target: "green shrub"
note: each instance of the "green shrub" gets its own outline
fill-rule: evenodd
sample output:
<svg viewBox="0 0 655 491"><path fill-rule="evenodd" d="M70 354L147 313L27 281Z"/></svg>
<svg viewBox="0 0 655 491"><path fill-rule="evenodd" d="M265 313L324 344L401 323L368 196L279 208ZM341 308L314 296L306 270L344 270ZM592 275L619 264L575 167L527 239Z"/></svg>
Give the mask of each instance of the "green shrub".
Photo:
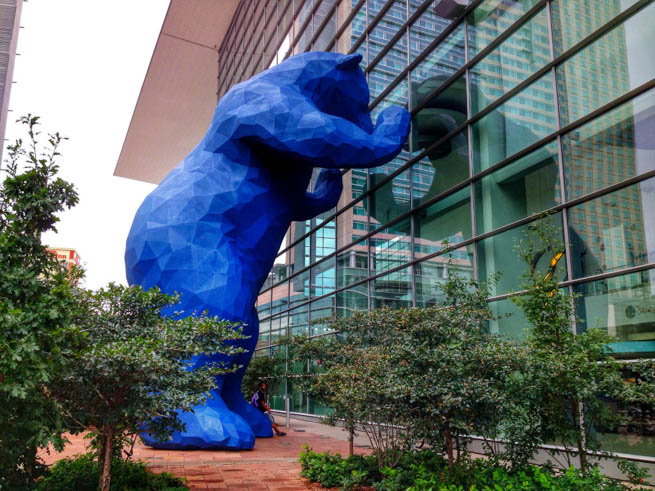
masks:
<svg viewBox="0 0 655 491"><path fill-rule="evenodd" d="M347 489L351 489L361 485L371 485L381 478L378 468L377 458L373 456L352 455L345 459L339 454L317 453L305 446L299 460L302 468L301 476L318 483L325 487L334 487L339 486Z"/></svg>
<svg viewBox="0 0 655 491"><path fill-rule="evenodd" d="M551 468L532 465L519 469L509 469L492 460L477 460L462 459L453 468L449 468L447 459L435 451L405 452L395 468L385 467L380 474L376 468L377 460L374 456L354 456L344 459L338 454L316 453L306 447L299 458L302 465L302 476L325 487L340 487L344 489L356 489L360 486L372 486L379 491L396 491L400 490L417 491L510 491L526 490L583 491L599 490L606 491L624 491L629 489L624 485L602 475L597 468L592 468L586 473L572 467L562 472Z"/></svg>
<svg viewBox="0 0 655 491"><path fill-rule="evenodd" d="M74 458L61 460L52 466L45 477L38 484L37 490L42 491L94 491L98 490L99 474L98 462L94 460L92 454L85 454ZM111 490L149 490L164 490L175 491L188 489L184 480L171 475L167 473L155 474L148 470L145 463L115 459L112 465L112 471Z"/></svg>

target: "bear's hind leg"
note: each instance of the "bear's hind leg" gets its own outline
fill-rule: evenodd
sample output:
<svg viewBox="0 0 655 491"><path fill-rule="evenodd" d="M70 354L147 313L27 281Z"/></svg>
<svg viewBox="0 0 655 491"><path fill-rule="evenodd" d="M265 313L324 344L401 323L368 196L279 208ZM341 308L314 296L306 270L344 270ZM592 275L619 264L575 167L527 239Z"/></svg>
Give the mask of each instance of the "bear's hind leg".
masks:
<svg viewBox="0 0 655 491"><path fill-rule="evenodd" d="M266 416L247 401L241 391L241 385L243 377L243 373L240 374L236 373L225 377L225 383L221 394L225 403L230 410L244 419L248 424L257 438L266 438L274 436L271 424L269 420Z"/></svg>
<svg viewBox="0 0 655 491"><path fill-rule="evenodd" d="M204 404L195 406L192 412L186 412L178 411L179 418L185 423L185 431L175 432L168 441L158 441L147 434L140 434L147 446L163 449L192 449L196 448L209 449L219 449L217 448L240 450L254 448L255 436L248 422L238 414L230 410L221 397L221 388L225 382L223 375L217 378L219 387L210 391L211 398L207 399ZM201 355L192 358L192 370L208 363L219 363L228 360L222 355Z"/></svg>
<svg viewBox="0 0 655 491"><path fill-rule="evenodd" d="M242 392L242 383L243 377L256 348L259 332L258 312L253 308L252 314L244 329L244 334L250 337L238 343L247 351L236 356L233 361L238 365L243 366L238 371L224 376L222 385L221 394L222 399L230 410L243 418L249 425L256 437L260 438L273 437L273 431L269 419L261 412L247 401Z"/></svg>
<svg viewBox="0 0 655 491"><path fill-rule="evenodd" d="M180 432L174 432L169 440L163 441L157 440L146 433L142 433L141 437L146 445L154 448L179 450L186 449L231 449L236 450L253 449L255 441L255 436L248 423L238 415L228 409L226 405L221 399L219 394L212 391L214 399L210 400L205 404L194 407L192 412L178 412L180 418L186 426L185 430Z"/></svg>

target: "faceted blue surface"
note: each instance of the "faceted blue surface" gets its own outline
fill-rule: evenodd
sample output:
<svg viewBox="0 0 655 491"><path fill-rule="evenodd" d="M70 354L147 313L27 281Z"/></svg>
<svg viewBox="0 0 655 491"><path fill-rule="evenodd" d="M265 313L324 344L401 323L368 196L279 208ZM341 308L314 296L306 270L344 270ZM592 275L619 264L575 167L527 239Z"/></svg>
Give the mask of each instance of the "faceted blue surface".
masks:
<svg viewBox="0 0 655 491"><path fill-rule="evenodd" d="M148 288L158 285L163 292L182 294L180 309L189 315L206 310L212 315L248 324L244 332L251 337L239 343L249 351L230 360L244 367L236 373L221 377L213 399L193 413L181 413L187 431L175 434L169 442L155 442L146 437L148 444L162 448L253 448L255 437L272 437L270 422L243 398L240 388L244 372L258 340L258 319L254 301L270 270L289 225L293 220L307 220L336 206L342 190L341 168L369 168L386 163L399 153L409 132L410 115L397 105L382 111L374 128L368 111L369 93L364 74L358 66L362 56L315 52L296 56L233 87L219 103L206 135L192 152L149 195L137 211L127 241L125 259L128 282ZM307 191L314 167L322 168L313 191ZM209 354L194 359L196 367L221 357Z"/></svg>

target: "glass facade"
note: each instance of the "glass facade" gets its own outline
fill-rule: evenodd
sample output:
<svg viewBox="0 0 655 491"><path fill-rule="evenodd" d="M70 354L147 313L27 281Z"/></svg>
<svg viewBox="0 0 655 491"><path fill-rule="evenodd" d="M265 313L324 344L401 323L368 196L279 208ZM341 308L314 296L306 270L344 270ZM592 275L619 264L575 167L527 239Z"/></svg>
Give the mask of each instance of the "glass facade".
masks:
<svg viewBox="0 0 655 491"><path fill-rule="evenodd" d="M313 49L361 54L371 93L370 106L374 118L387 105L402 105L412 112L412 131L406 147L395 160L375 169L343 171L344 191L337 208L311 220L292 224L258 302L260 337L257 355L280 355L275 341L283 334L329 335L324 326L313 322L328 315L348 316L354 312L384 306L401 307L434 305L438 300L438 286L453 269L483 281L498 270L504 274L491 292L490 307L502 317L489 327L494 331L521 340L529 327L506 295L519 289L523 265L512 249L539 214L546 211L567 246L560 278L563 286L578 294L576 332L598 326L617 338L612 347L620 358L655 358L655 58L655 0L468 0L326 0L243 0L220 49L219 98L233 85L292 55ZM613 447L620 449L622 435L645 442L654 435L655 421L635 429L626 426L607 438ZM310 398L292 391L294 411L324 413ZM632 447L631 453L655 454L652 441Z"/></svg>

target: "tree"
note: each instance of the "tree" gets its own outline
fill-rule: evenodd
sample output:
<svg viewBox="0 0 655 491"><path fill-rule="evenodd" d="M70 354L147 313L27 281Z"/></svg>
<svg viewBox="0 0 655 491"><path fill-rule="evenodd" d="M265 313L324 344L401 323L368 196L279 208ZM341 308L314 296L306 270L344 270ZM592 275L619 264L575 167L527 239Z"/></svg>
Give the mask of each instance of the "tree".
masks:
<svg viewBox="0 0 655 491"><path fill-rule="evenodd" d="M464 440L467 435L478 434L495 436L499 433L504 415L505 389L522 359L519 348L488 332L487 324L493 317L486 303L487 289L453 274L443 286L444 303L436 307L408 309L382 309L331 321L331 328L339 331L339 339L306 342L304 350L320 361L324 371L308 380L310 394L335 410L330 420L342 419L352 427L359 425L367 435L378 457L380 466L395 466L402 454L419 440L424 440L435 448L443 448L447 455L451 472L458 458L465 453Z"/></svg>
<svg viewBox="0 0 655 491"><path fill-rule="evenodd" d="M520 255L528 267L525 276L525 293L512 298L532 325L527 342L529 362L523 375L524 383L522 402L526 412L534 415L530 429L539 442L555 442L565 447L564 453L570 466L572 456L577 454L581 470L585 473L589 468L587 454L589 450L597 450L601 447L592 430L594 426L611 424L613 417L608 407L600 400L599 395L619 393L622 389L620 367L612 357L608 346L612 339L600 329L590 328L583 332L574 333L575 298L567 288L558 288L557 269L565 250L548 218L537 222L527 237L520 245ZM540 257L545 256L550 259L546 270L537 266Z"/></svg>
<svg viewBox="0 0 655 491"><path fill-rule="evenodd" d="M237 368L224 364L208 364L190 371L191 357L205 353L220 353L229 357L244 350L230 345L228 341L242 339L241 329L231 323L203 315L182 317L182 313L171 313L180 298L167 295L155 288L144 292L139 286L127 287L110 284L106 289L84 293L76 320L84 335L76 346L67 370L54 375L48 386L49 392L68 419L74 431L92 430L98 434L99 444L97 455L101 467L100 490L109 490L112 460L116 444L120 447L123 438L144 431L164 440L174 431L184 429L177 410L188 411L207 400L209 390L216 387L216 377Z"/></svg>
<svg viewBox="0 0 655 491"><path fill-rule="evenodd" d="M475 281L452 274L442 287L444 293L443 304L432 311L426 310L424 319L411 330L412 335L403 343L396 363L406 371L406 378L414 393L409 405L415 433L423 438L435 448L443 448L447 454L449 468L452 472L457 459L466 454L466 442L469 435L480 435L487 441L500 435L507 423L507 417L512 414L512 398L508 397L508 391L517 372L521 370L525 357L520 347L489 332L488 325L494 318L487 304L488 285L480 285Z"/></svg>
<svg viewBox="0 0 655 491"><path fill-rule="evenodd" d="M52 443L58 448L62 446L63 422L56 408L47 396L47 389L53 373L59 372L66 366L69 347L74 342L75 332L67 330L76 303L74 281L80 272L69 274L46 249L41 240L42 233L54 230L60 213L76 204L79 199L73 185L57 177L60 144L66 139L57 133L49 134L45 146L41 142L38 116L28 115L17 120L26 126L28 138L25 142L20 139L8 147L6 175L0 191L0 486L17 489L29 486L43 469L37 459L37 449Z"/></svg>

